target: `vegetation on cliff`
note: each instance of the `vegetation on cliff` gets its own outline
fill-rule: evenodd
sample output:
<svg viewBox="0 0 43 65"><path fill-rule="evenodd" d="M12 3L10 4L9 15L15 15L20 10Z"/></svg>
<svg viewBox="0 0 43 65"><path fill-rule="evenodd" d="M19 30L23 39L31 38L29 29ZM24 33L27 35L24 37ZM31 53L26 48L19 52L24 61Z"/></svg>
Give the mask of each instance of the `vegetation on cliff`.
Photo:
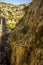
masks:
<svg viewBox="0 0 43 65"><path fill-rule="evenodd" d="M8 41L9 39L9 44L8 45L10 44L10 47L8 46L5 44L8 48L7 47L6 51L8 50L8 55L7 52L4 54L7 56L4 56L8 58L6 58L6 62L7 60L6 65L10 64L8 65L43 65L43 0L33 0L33 3L32 1L29 7L28 5L25 9L24 7L25 11L25 13L23 17L20 21L15 28L15 30L14 28L12 32L11 30L11 33L6 36L9 36L7 40ZM9 52L9 47L11 49L10 51L10 55ZM4 64L3 63L3 62L1 63L4 65L6 64ZM4 46L3 44L2 46ZM11 15L11 12L10 13ZM5 38L6 40L6 37Z"/></svg>
<svg viewBox="0 0 43 65"><path fill-rule="evenodd" d="M25 15L24 16L23 19L21 19L21 22L16 26L16 28L13 30L12 34L13 34L14 37L14 44L16 45L13 47L14 50L14 47L16 48L16 52L15 53L16 53L16 63L17 63L17 65L35 65L36 64L37 65L38 64L38 65L43 65L43 60L42 59L43 59L42 55L43 56L43 0L33 0L33 2L31 3L30 7L27 7L26 11L25 11ZM14 60L14 58L10 60L12 61L13 64L14 65L13 60ZM14 52L12 53L12 58L14 54ZM21 51L18 51L21 50ZM11 44L12 45L12 44ZM17 45L18 45L18 46ZM15 46L16 46L16 47ZM15 64L16 65L16 64Z"/></svg>
<svg viewBox="0 0 43 65"><path fill-rule="evenodd" d="M25 12L24 8L28 6L30 4L27 4L15 5L2 2L0 2L0 15L5 17L6 19L6 23L8 28L12 29L15 28L16 24L17 23L21 20L25 13Z"/></svg>

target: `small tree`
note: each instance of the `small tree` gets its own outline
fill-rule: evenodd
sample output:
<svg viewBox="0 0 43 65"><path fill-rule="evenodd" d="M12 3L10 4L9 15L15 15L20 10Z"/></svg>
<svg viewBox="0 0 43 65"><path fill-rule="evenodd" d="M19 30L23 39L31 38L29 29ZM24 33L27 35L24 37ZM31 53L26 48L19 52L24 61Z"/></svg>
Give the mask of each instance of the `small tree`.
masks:
<svg viewBox="0 0 43 65"><path fill-rule="evenodd" d="M10 20L11 18L11 22L13 18L14 20L14 16L11 11L8 11L9 17Z"/></svg>
<svg viewBox="0 0 43 65"><path fill-rule="evenodd" d="M0 14L3 12L1 8L0 9Z"/></svg>

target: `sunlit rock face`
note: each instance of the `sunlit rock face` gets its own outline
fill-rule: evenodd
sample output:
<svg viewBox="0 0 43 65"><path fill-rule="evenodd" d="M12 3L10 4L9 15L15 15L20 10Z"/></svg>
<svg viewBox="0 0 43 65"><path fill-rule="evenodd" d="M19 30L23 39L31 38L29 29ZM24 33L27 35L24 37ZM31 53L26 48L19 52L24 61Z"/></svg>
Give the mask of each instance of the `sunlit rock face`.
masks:
<svg viewBox="0 0 43 65"><path fill-rule="evenodd" d="M3 16L0 16L0 38L3 34L7 34L4 32L7 32L6 28L6 24L5 19Z"/></svg>
<svg viewBox="0 0 43 65"><path fill-rule="evenodd" d="M13 4L8 4L8 3L0 2L0 14L6 18L6 23L8 28L12 29L15 28L16 24L21 20L25 13L25 10L23 9L31 4L28 3L29 4L13 5ZM13 22L14 21L14 22ZM16 23L15 22L16 22ZM12 24L13 23L13 24Z"/></svg>
<svg viewBox="0 0 43 65"><path fill-rule="evenodd" d="M0 38L2 35L2 20L0 16Z"/></svg>

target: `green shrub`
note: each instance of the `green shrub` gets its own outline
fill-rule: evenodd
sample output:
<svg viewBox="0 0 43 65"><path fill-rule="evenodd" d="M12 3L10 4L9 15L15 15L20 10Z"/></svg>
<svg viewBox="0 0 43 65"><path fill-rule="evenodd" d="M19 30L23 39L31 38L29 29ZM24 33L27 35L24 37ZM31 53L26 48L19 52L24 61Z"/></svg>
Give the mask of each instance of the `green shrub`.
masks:
<svg viewBox="0 0 43 65"><path fill-rule="evenodd" d="M24 26L21 31L23 34L26 34L28 30L29 26Z"/></svg>
<svg viewBox="0 0 43 65"><path fill-rule="evenodd" d="M9 20L10 18L11 20L15 17L14 16L11 11L8 11L9 16Z"/></svg>
<svg viewBox="0 0 43 65"><path fill-rule="evenodd" d="M40 39L43 35L43 27L42 25L39 29L39 30L37 34L37 35Z"/></svg>
<svg viewBox="0 0 43 65"><path fill-rule="evenodd" d="M12 12L10 11L7 12L9 13L7 14L12 15Z"/></svg>
<svg viewBox="0 0 43 65"><path fill-rule="evenodd" d="M0 9L0 14L3 12L1 8Z"/></svg>

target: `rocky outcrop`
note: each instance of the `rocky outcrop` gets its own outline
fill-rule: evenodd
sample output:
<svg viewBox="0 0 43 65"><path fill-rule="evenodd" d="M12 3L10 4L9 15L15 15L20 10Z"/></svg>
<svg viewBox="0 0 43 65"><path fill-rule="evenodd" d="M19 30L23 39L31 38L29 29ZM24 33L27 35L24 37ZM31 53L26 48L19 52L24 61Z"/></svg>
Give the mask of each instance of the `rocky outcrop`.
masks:
<svg viewBox="0 0 43 65"><path fill-rule="evenodd" d="M25 12L24 8L28 6L29 5L31 5L29 3L27 4L15 5L2 2L0 2L0 15L4 16L6 19L6 21L7 27L11 28L15 28L16 23L18 23L24 15L25 13Z"/></svg>

